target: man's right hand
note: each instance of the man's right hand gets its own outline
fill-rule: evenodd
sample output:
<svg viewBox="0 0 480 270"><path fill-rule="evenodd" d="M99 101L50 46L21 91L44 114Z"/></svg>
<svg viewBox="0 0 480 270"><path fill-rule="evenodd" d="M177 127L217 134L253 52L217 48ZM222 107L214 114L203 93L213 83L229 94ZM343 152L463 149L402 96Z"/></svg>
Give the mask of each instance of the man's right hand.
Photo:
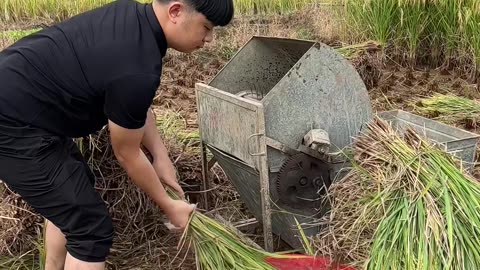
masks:
<svg viewBox="0 0 480 270"><path fill-rule="evenodd" d="M165 213L172 224L177 228L183 230L188 224L189 219L191 214L194 210L195 209L195 205L189 204L184 201L180 200L173 200L172 198L172 200L165 209L163 209Z"/></svg>

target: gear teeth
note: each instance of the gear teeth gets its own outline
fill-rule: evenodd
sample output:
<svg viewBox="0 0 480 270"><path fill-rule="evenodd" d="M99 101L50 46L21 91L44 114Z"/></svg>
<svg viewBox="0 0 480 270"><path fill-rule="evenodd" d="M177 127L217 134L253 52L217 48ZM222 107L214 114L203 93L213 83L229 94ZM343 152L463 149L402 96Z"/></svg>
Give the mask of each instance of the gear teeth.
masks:
<svg viewBox="0 0 480 270"><path fill-rule="evenodd" d="M281 188L283 175L287 173L288 171L289 164L293 159L296 155L295 155L286 159L286 160L282 165L277 175L276 183L277 191L279 194L282 193Z"/></svg>
<svg viewBox="0 0 480 270"><path fill-rule="evenodd" d="M275 185L279 200L283 205L293 207L300 207L298 203L291 200L291 194L287 193L290 186L294 184L295 179L289 179L289 176L292 177L288 172L295 171L304 171L298 165L299 163L306 162L318 164L318 168L325 167L321 165L323 162L307 155L303 153L299 153L294 155L287 158L280 168L275 180ZM306 171L311 170L314 168L305 168ZM303 206L308 207L302 203L302 204ZM298 178L301 174L300 172ZM298 192L303 192L302 190Z"/></svg>

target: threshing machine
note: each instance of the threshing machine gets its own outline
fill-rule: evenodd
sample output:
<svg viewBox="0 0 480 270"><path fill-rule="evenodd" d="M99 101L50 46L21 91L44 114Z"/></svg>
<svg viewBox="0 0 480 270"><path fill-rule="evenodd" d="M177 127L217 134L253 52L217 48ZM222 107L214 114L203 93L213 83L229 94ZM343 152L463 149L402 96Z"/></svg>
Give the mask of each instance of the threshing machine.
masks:
<svg viewBox="0 0 480 270"><path fill-rule="evenodd" d="M263 226L266 250L272 250L272 233L278 235L292 247L302 247L297 233L295 219L302 224L306 235L318 234L320 228L317 221L328 210L328 203L324 198L327 189L335 179L342 177L349 167L349 163L341 153L343 149L351 144L353 139L373 116L371 104L366 87L354 67L343 57L333 49L321 43L309 41L255 36L245 44L225 66L208 84L198 83L196 89L199 128L203 152L203 162L204 188L207 189L209 164L206 153L208 148L233 184L248 208ZM473 161L478 136L402 111L384 112L380 115L399 127L412 124L421 129L428 130L427 135L446 145L449 150L456 152L466 161Z"/></svg>

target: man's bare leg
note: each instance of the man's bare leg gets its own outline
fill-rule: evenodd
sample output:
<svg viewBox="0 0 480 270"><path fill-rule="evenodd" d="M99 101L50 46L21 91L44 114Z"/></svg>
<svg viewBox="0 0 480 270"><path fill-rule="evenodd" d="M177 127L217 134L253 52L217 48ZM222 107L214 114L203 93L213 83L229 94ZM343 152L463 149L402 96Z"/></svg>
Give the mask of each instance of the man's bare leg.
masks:
<svg viewBox="0 0 480 270"><path fill-rule="evenodd" d="M46 222L45 237L46 261L45 270L63 270L64 268L66 255L67 253L66 246L66 241L65 236L58 227L57 227L51 222L47 220Z"/></svg>
<svg viewBox="0 0 480 270"><path fill-rule="evenodd" d="M92 263L81 261L73 257L69 254L67 254L65 266L65 270L104 270L105 268L105 262L97 263Z"/></svg>
<svg viewBox="0 0 480 270"><path fill-rule="evenodd" d="M65 236L57 226L47 220L46 223L46 261L45 270L104 270L105 266L105 262L97 263L92 263L81 261L73 257L67 253L66 246L66 241Z"/></svg>

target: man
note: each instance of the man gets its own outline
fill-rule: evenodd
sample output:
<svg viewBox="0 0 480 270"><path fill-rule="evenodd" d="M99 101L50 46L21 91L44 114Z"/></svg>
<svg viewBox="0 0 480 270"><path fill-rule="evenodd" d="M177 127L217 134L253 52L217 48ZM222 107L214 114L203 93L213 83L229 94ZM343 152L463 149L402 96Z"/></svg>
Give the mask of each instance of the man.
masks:
<svg viewBox="0 0 480 270"><path fill-rule="evenodd" d="M185 227L193 207L183 201L170 199L161 182L184 194L176 179L174 167L156 129L154 119L149 109L159 83L163 58L168 47L186 53L200 48L213 39L213 27L227 25L233 17L233 0L156 0L151 4L142 4L129 0L121 0L74 17L23 39L0 53L0 177L39 213L48 220L46 231L46 270L103 269L112 243L113 227L106 206L94 188L94 177L71 138L80 137L93 133L108 124L113 149L116 157L134 183L149 195L165 213L172 223L179 228ZM155 157L151 164L141 150L141 144Z"/></svg>

